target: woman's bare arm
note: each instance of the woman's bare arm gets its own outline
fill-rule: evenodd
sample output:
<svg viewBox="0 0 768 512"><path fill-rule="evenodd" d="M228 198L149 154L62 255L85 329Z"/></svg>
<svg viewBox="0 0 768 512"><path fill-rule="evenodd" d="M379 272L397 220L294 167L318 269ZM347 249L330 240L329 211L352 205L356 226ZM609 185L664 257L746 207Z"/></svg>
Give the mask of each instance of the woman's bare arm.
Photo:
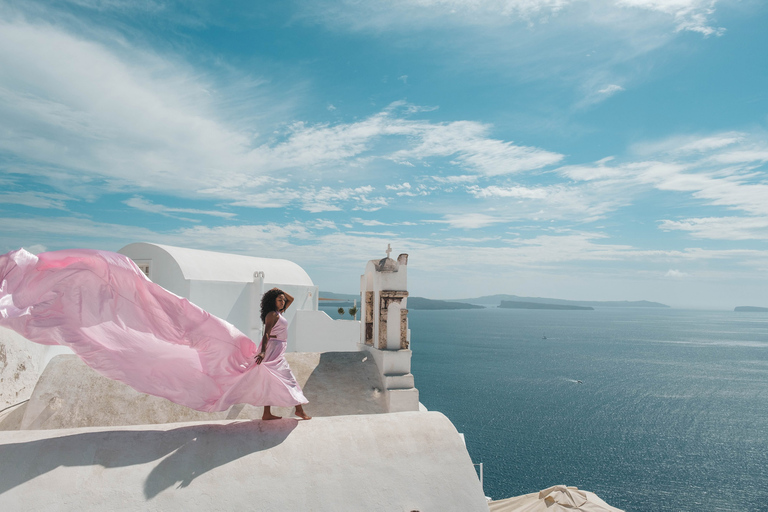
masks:
<svg viewBox="0 0 768 512"><path fill-rule="evenodd" d="M290 294L284 291L283 292L284 297L285 295L286 301L283 310L280 312L283 312L287 310L289 306L293 303L294 299Z"/></svg>

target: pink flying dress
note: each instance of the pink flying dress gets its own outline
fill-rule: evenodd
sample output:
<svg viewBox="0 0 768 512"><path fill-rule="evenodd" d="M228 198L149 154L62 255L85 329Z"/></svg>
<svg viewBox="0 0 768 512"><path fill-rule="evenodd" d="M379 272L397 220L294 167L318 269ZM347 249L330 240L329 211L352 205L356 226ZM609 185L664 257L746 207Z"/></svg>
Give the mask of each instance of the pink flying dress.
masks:
<svg viewBox="0 0 768 512"><path fill-rule="evenodd" d="M162 397L193 409L210 412L225 410L237 402L258 405L293 406L307 402L284 357L286 343L269 342L265 360L258 366L254 360L258 347L235 327L150 281L129 257L116 253L93 250L67 250L42 253L36 256L21 249L0 256L0 325L14 330L29 340L42 344L68 346L91 367L106 377L123 382L141 392Z"/></svg>

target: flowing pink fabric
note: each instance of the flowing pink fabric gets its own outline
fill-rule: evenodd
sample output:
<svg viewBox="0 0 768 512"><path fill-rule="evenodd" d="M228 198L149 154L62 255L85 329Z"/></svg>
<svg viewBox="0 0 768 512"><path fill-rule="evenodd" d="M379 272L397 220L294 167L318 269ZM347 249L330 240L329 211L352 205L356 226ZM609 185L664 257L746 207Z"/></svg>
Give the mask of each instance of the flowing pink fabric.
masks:
<svg viewBox="0 0 768 512"><path fill-rule="evenodd" d="M159 396L200 411L222 411L237 403L289 406L307 402L284 358L285 347L270 341L266 360L257 366L254 361L258 346L233 326L150 281L129 257L111 252L91 250L68 250L43 253L36 256L22 249L0 256L0 325L10 328L32 341L43 344L68 346L90 366L106 377L123 382L141 392Z"/></svg>

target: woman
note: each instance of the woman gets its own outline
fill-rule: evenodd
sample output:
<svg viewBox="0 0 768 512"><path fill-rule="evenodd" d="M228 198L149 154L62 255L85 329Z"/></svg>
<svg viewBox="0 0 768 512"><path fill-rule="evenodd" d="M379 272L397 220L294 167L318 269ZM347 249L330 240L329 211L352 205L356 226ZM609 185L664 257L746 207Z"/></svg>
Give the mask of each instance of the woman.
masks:
<svg viewBox="0 0 768 512"><path fill-rule="evenodd" d="M260 346L261 350L255 357L256 364L261 365L278 378L280 382L284 385L289 396L274 397L281 400L296 399L295 410L295 415L305 420L312 419L303 411L303 404L308 403L289 366L284 356L286 351L288 322L282 315L292 303L294 299L291 295L277 288L273 288L263 295L261 303L261 319L265 327ZM271 420L281 418L271 413L271 405L264 405L263 420ZM280 395L287 395L281 391Z"/></svg>

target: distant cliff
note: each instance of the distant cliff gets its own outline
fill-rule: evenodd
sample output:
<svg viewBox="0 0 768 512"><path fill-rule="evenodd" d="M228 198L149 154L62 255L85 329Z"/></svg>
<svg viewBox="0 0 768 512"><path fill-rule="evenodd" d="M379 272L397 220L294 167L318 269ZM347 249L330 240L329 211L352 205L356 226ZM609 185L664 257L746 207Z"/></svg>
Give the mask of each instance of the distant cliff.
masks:
<svg viewBox="0 0 768 512"><path fill-rule="evenodd" d="M409 297L407 300L407 308L410 310L447 310L470 309L485 309L485 306L460 302L427 299L420 297Z"/></svg>
<svg viewBox="0 0 768 512"><path fill-rule="evenodd" d="M499 308L516 309L536 309L559 310L594 310L594 307L573 305L554 304L550 304L535 302L511 301L501 301Z"/></svg>
<svg viewBox="0 0 768 512"><path fill-rule="evenodd" d="M618 307L669 308L669 306L661 303L643 300L639 301L582 301L534 297L522 297L514 295L500 294L496 295L485 296L469 299L458 299L459 301L477 304L499 305L501 301L510 301L528 303L546 304L555 305L565 305L591 307Z"/></svg>
<svg viewBox="0 0 768 512"><path fill-rule="evenodd" d="M763 307L745 306L739 306L734 308L735 313L736 312L768 312L768 308Z"/></svg>

